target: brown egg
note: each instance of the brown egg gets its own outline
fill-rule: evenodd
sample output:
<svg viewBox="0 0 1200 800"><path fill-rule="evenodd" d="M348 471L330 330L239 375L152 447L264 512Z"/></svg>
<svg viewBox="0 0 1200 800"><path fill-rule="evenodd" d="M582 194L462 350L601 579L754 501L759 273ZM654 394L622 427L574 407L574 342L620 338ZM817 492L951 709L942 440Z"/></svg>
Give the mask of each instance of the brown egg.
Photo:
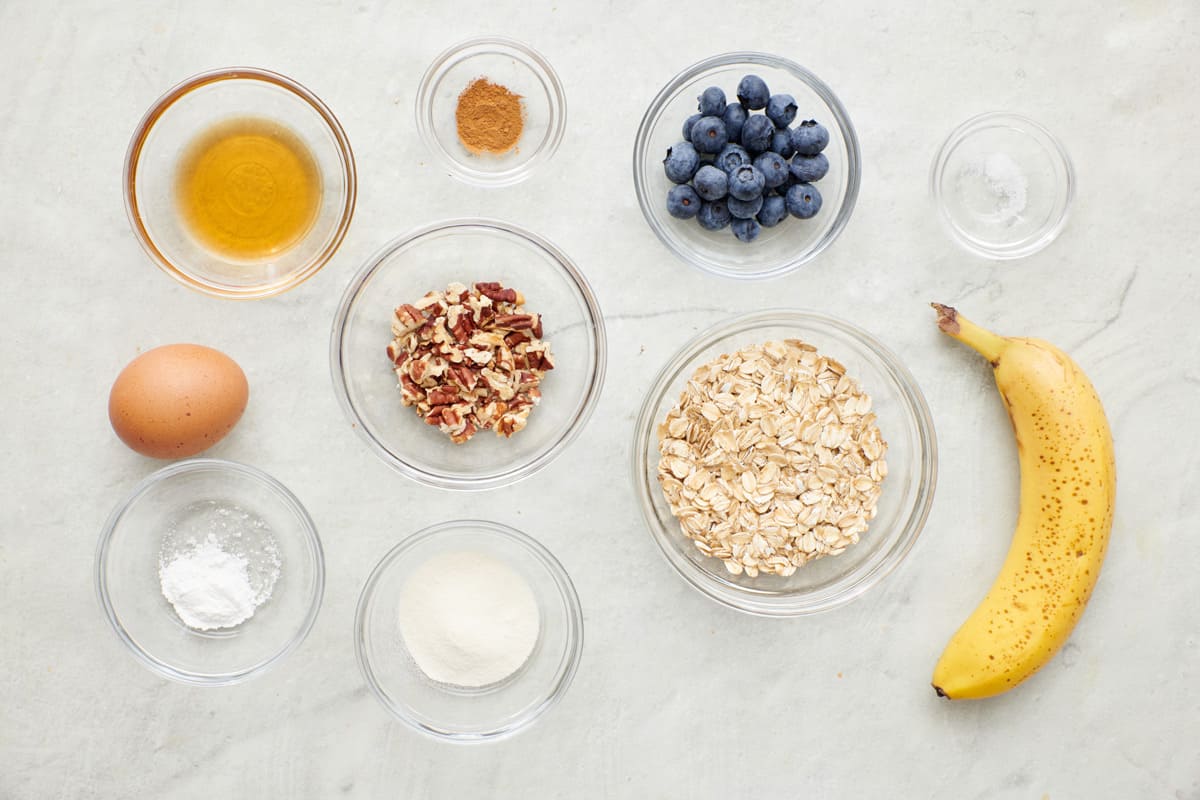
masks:
<svg viewBox="0 0 1200 800"><path fill-rule="evenodd" d="M237 363L220 351L194 344L176 344L157 347L137 357L124 368L113 384L109 399L109 416L112 427L123 442L138 453L155 458L180 458L195 455L217 443L233 428L242 415L248 401L248 385L245 375Z"/></svg>

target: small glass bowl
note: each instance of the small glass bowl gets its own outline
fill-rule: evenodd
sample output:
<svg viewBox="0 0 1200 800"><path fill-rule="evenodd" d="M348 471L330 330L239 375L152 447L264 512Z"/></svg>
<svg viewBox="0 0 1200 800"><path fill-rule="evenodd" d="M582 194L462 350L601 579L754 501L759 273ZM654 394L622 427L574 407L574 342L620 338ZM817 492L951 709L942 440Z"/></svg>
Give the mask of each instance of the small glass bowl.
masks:
<svg viewBox="0 0 1200 800"><path fill-rule="evenodd" d="M818 255L835 240L849 220L857 199L860 182L860 150L855 130L844 107L829 87L808 69L787 59L757 52L737 52L711 57L688 68L671 80L654 98L641 121L635 141L633 159L634 182L639 204L650 228L677 257L708 273L739 279L773 278L789 273ZM668 148L682 140L682 125L697 109L697 97L709 86L721 87L731 101L736 100L736 87L745 74L759 74L772 92L793 94L799 108L796 120L816 119L830 131L830 142L824 151L831 165L828 174L815 184L822 196L823 206L816 216L805 221L790 217L773 228L764 228L753 243L738 242L728 228L715 232L702 229L695 220L681 220L669 216L665 197L674 184L667 179L661 162Z"/></svg>
<svg viewBox="0 0 1200 800"><path fill-rule="evenodd" d="M859 597L897 567L914 544L928 516L935 489L937 463L935 433L929 409L912 375L889 349L865 331L832 317L805 311L769 310L738 317L705 331L685 345L659 373L641 409L635 431L632 462L634 483L645 521L653 537L669 563L695 589L726 606L760 616L781 617L805 615L832 609ZM806 563L790 577L731 575L720 560L704 556L682 532L664 497L657 478L658 452L657 427L677 401L684 386L698 367L714 358L752 344L797 337L816 347L820 353L840 361L871 397L881 432L887 444L888 476L884 479L877 515L859 541L837 556L829 556Z"/></svg>
<svg viewBox="0 0 1200 800"><path fill-rule="evenodd" d="M261 69L234 67L202 73L187 79L156 100L136 128L126 156L123 180L126 209L135 237L154 262L169 275L189 287L214 296L237 299L257 299L282 293L314 275L337 251L349 227L355 205L356 175L352 151L343 129L328 107L309 90L283 75ZM322 179L322 197L314 224L298 242L269 259L237 260L212 252L195 239L181 219L175 197L177 171L180 159L195 138L221 121L240 117L266 118L295 134L308 148L316 162Z"/></svg>
<svg viewBox="0 0 1200 800"><path fill-rule="evenodd" d="M1060 141L1043 126L1030 119L1011 113L993 112L971 118L954 130L939 150L931 170L930 186L942 223L957 243L971 252L991 259L1006 260L1030 256L1050 244L1064 228L1074 194L1074 173L1072 164Z"/></svg>
<svg viewBox="0 0 1200 800"><path fill-rule="evenodd" d="M481 218L438 222L395 239L373 255L347 286L333 323L330 348L331 369L336 395L356 431L385 462L415 481L442 488L470 490L489 489L519 481L547 465L578 435L595 407L603 383L606 359L606 339L602 316L595 297L584 276L562 251L537 235L508 223ZM390 327L395 307L418 299L455 281L470 285L478 281L498 281L525 294L527 311L542 314L545 340L551 344L555 365L541 383L542 400L529 415L527 427L506 439L486 429L464 444L454 444L441 430L425 423L412 408L402 406L396 375L384 351L392 338Z"/></svg>
<svg viewBox="0 0 1200 800"><path fill-rule="evenodd" d="M465 41L446 50L434 60L421 79L416 96L415 106L417 129L426 146L445 163L455 177L475 186L494 187L513 185L527 178L537 166L549 160L558 148L565 128L566 100L562 85L550 64L540 53L517 41L494 36ZM458 138L456 112L459 95L477 78L486 78L521 96L524 115L522 135L512 150L499 154L474 154Z"/></svg>
<svg viewBox="0 0 1200 800"><path fill-rule="evenodd" d="M146 477L114 510L105 524L96 555L96 583L100 604L115 633L141 663L160 675L183 683L207 686L232 685L256 676L282 660L304 640L315 621L321 602L324 584L324 556L316 528L303 506L287 488L264 472L246 465L215 459L194 459L171 464ZM209 631L193 630L184 625L163 595L159 579L159 557L164 533L174 521L183 521L195 503L213 500L240 507L266 520L276 538L282 568L269 599L257 608L253 616L235 628Z"/></svg>
<svg viewBox="0 0 1200 800"><path fill-rule="evenodd" d="M503 738L525 728L560 699L574 678L583 648L583 620L578 596L565 570L549 551L526 534L494 522L463 520L437 524L410 536L392 549L376 566L362 590L357 609L354 635L357 659L367 684L388 710L403 723L434 737L462 742L475 742ZM409 655L399 629L399 596L409 576L430 557L443 553L461 551L480 553L504 563L528 581L540 611L539 637L527 661L515 674L496 684L476 689L444 685L428 678Z"/></svg>

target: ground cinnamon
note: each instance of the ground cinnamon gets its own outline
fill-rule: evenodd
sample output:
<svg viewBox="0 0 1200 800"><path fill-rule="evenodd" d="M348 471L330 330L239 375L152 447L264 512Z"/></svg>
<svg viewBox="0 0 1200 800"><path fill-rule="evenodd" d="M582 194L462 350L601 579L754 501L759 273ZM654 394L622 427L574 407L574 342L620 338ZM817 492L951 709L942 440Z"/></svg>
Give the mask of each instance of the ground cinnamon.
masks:
<svg viewBox="0 0 1200 800"><path fill-rule="evenodd" d="M460 140L467 149L476 154L487 152L499 154L511 150L519 140L523 130L524 120L522 97L501 85L493 83L485 78L477 78L459 95L456 113L457 130Z"/></svg>

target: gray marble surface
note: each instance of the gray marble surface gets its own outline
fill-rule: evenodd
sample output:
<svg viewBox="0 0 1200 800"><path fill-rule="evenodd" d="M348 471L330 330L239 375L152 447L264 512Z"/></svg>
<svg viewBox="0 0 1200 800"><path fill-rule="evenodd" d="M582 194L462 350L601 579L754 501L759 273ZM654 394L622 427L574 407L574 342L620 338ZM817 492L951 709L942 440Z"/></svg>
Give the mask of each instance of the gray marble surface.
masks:
<svg viewBox="0 0 1200 800"><path fill-rule="evenodd" d="M727 4L697 0L657 12L647 3L231 3L63 3L0 1L0 313L6 332L0 365L0 798L656 797L1200 798L1200 536L1197 277L1200 168L1194 154L1200 45L1195 5L1187 0L1126 3L762 3L735 25ZM640 522L626 466L634 412L655 371L684 340L721 318L781 301L846 317L885 339L917 376L935 416L942 460L937 496L925 531L902 567L859 602L812 619L768 620L739 615L700 596L669 570ZM610 377L590 426L550 469L508 490L468 495L420 488L388 470L348 428L330 390L326 350L332 310L349 276L382 241L430 219L467 214L499 215L537 230L570 252L591 279L608 318ZM321 527L329 566L324 606L308 641L272 673L231 689L196 689L164 681L137 665L102 621L93 589L93 552L102 521L121 496L158 465L123 448L106 424L105 401L112 378L141 348L196 339L231 353L249 373L253 399L240 427L211 454L259 465L295 490ZM356 150L361 185L356 220L338 256L314 279L280 298L246 304L216 301L177 285L153 268L128 231L118 179L128 138L141 113L164 89L191 73L232 63L269 66L307 84L338 113ZM634 130L649 99L680 68L709 54L741 47L782 53L810 66L839 92L860 132L865 164L860 204L839 242L798 275L742 286L698 274L667 254L636 209L629 167ZM359 589L378 557L413 529L459 515L488 516L532 532L559 556L579 588L588 631L582 667L566 699L521 736L493 745L461 748L424 739L393 722L364 687L354 660L350 625ZM1018 489L1014 445L985 364L936 332L928 300L947 302L1002 332L1044 336L1069 350L1091 375L1109 411L1118 449L1119 501L1109 557L1089 609L1062 654L1019 690L987 702L951 704L935 699L928 677L941 647L990 582L1008 545ZM551 166L517 188L481 192L453 180L431 162L413 130L412 102L420 72L447 44L487 32L529 41L556 65L570 98L566 139ZM1001 108L1027 113L1060 135L1076 163L1080 191L1062 238L1035 258L999 265L960 252L937 226L926 191L928 165L943 136L967 116Z"/></svg>

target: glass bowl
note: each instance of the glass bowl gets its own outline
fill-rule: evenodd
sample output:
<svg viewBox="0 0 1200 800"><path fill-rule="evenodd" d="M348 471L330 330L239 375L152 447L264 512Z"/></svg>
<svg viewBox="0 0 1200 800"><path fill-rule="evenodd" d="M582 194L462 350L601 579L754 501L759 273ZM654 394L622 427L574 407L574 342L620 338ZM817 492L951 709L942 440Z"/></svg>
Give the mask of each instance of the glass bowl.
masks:
<svg viewBox="0 0 1200 800"><path fill-rule="evenodd" d="M774 278L791 272L818 255L834 241L848 222L859 192L861 156L857 137L846 110L830 88L809 70L789 60L763 53L739 52L711 57L686 69L670 81L652 101L638 128L633 155L634 183L638 201L649 226L669 250L689 264L716 275L740 279ZM816 216L805 221L790 217L773 228L763 228L759 238L748 244L736 240L728 228L713 232L701 228L696 221L672 218L666 208L666 195L673 184L665 176L662 161L668 148L682 140L682 123L697 110L697 98L708 85L722 88L729 99L735 99L736 88L742 76L753 73L762 77L771 91L794 95L799 109L797 120L815 119L829 129L830 141L824 151L830 162L829 174L815 184L822 194L823 204Z"/></svg>
<svg viewBox="0 0 1200 800"><path fill-rule="evenodd" d="M194 75L171 89L153 104L136 128L126 156L123 180L126 209L134 234L145 251L160 268L185 285L210 295L238 299L254 299L280 294L312 276L334 255L347 232L355 206L356 178L353 155L343 128L326 105L309 90L283 75L261 69L234 67ZM196 139L220 123L245 117L263 120L295 136L310 152L321 180L321 196L313 223L298 241L270 255L254 259L234 257L209 249L194 236L182 219L176 197L178 172L182 158ZM254 191L275 191L275 179L269 173L265 183L255 182ZM232 180L226 184L226 202L236 202ZM262 163L247 161L244 167L261 172Z"/></svg>
<svg viewBox="0 0 1200 800"><path fill-rule="evenodd" d="M250 466L216 459L193 459L166 466L144 479L114 510L105 524L96 555L96 583L100 604L115 633L140 662L158 674L183 683L208 686L237 684L261 673L283 659L304 640L316 619L325 584L322 546L311 518L294 495L274 478ZM159 579L159 557L166 531L193 532L208 519L203 507L212 500L222 507L236 506L268 523L275 538L281 563L280 574L269 597L248 620L233 628L205 631L191 629L183 623L163 595Z"/></svg>
<svg viewBox="0 0 1200 800"><path fill-rule="evenodd" d="M531 475L554 459L579 433L595 407L603 383L606 355L605 329L596 299L584 276L563 252L537 235L508 223L481 218L438 222L395 239L373 255L347 286L334 320L330 347L331 369L336 394L355 430L386 463L418 482L447 489L487 489L509 484ZM397 379L385 351L392 338L390 328L394 308L456 281L469 285L478 281L498 281L525 294L527 311L542 314L545 340L551 343L555 366L541 383L542 400L529 416L527 427L508 440L486 429L464 444L454 444L442 431L425 423L412 408L402 406Z"/></svg>
<svg viewBox="0 0 1200 800"><path fill-rule="evenodd" d="M897 567L914 544L930 511L936 480L936 445L934 428L926 402L912 376L895 355L871 335L847 322L808 311L769 310L741 316L720 324L692 339L669 361L656 378L641 409L635 431L632 461L634 483L646 524L669 564L694 588L726 606L760 616L782 617L804 615L832 609L859 597ZM816 347L820 353L840 361L871 397L880 430L888 444L888 474L883 482L876 517L859 541L840 554L810 561L789 577L761 574L756 578L729 575L720 559L705 557L682 532L665 499L657 479L658 451L657 426L676 403L684 386L698 367L721 354L733 352L748 345L783 338L799 338Z"/></svg>
<svg viewBox="0 0 1200 800"><path fill-rule="evenodd" d="M517 41L494 36L465 41L446 50L434 60L420 80L415 103L417 128L424 143L450 170L455 177L476 186L492 187L513 185L527 178L537 166L549 160L558 148L565 128L566 100L562 85L550 64L540 53ZM522 134L514 148L502 154L475 154L465 147L458 137L456 110L460 94L477 78L486 78L521 96L524 114Z"/></svg>
<svg viewBox="0 0 1200 800"><path fill-rule="evenodd" d="M955 241L969 251L991 259L1006 260L1029 256L1050 244L1064 228L1074 194L1074 168L1060 141L1039 123L1012 113L992 112L973 117L954 130L939 150L931 170L930 186L942 223Z"/></svg>
<svg viewBox="0 0 1200 800"><path fill-rule="evenodd" d="M562 697L574 677L582 651L584 621L576 591L562 566L547 549L525 534L498 523L464 519L434 525L406 538L384 557L369 576L358 602L354 634L357 659L367 684L387 709L403 723L434 737L463 742L484 741L508 736L528 726ZM526 663L512 675L498 683L480 688L458 687L432 681L420 669L406 650L399 626L400 593L412 572L435 555L465 551L480 553L504 563L528 582L541 614L537 641Z"/></svg>

